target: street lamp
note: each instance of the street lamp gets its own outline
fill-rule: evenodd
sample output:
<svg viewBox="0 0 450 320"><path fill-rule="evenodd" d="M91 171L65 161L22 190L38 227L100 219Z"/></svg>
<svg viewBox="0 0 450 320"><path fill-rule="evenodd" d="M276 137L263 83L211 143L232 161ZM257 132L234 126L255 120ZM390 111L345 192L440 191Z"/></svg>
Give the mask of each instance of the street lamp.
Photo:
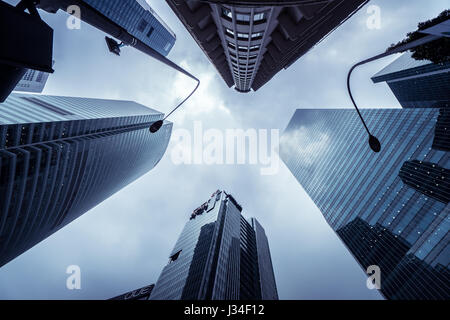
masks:
<svg viewBox="0 0 450 320"><path fill-rule="evenodd" d="M162 126L164 121L175 111L185 102L192 96L199 86L200 82L200 80L193 76L189 73L188 72L184 72L182 73L186 74L192 78L197 81L197 84L193 91L182 101L169 113L161 120L159 120L155 122L150 126L149 131L152 133L156 133ZM120 48L124 47L125 45L123 42L119 43L113 39L109 37L105 37L105 40L107 44L109 51L114 54L118 56L120 56Z"/></svg>
<svg viewBox="0 0 450 320"><path fill-rule="evenodd" d="M400 46L387 51L388 52L383 53L357 63L350 68L347 78L347 87L350 98L357 112L359 117L365 128L369 136L369 140L368 140L370 148L376 153L380 152L381 148L381 144L379 140L373 135L372 135L363 118L358 108L351 92L350 81L351 75L355 68L364 64L386 57L390 55L406 51L425 44L438 39L442 37L438 35L429 35L406 44Z"/></svg>
<svg viewBox="0 0 450 320"><path fill-rule="evenodd" d="M41 9L54 13L59 9L63 10L71 5L75 5L79 7L82 13L81 19L96 28L104 32L121 41L120 44L113 39L105 36L105 38L109 51L116 55L120 55L120 48L124 46L131 46L151 57L182 73L198 82L193 91L166 116L161 120L152 123L149 130L152 133L156 133L162 126L164 121L186 101L190 98L200 85L200 80L187 71L170 60L140 40L136 38L121 26L111 20L83 1L81 0L41 0L37 3Z"/></svg>

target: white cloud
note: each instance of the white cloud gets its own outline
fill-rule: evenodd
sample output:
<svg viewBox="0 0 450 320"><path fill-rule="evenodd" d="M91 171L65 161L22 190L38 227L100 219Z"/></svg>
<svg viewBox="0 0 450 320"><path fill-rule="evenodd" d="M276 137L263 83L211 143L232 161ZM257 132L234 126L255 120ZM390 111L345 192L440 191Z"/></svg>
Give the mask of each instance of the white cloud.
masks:
<svg viewBox="0 0 450 320"><path fill-rule="evenodd" d="M304 167L308 167L315 163L317 159L321 157L322 152L327 148L330 142L330 137L327 133L321 132L323 133L313 132L309 127L301 126L300 128L286 132L280 139L280 152L287 157L295 157L295 161Z"/></svg>
<svg viewBox="0 0 450 320"><path fill-rule="evenodd" d="M181 107L184 110L175 114L172 120L182 125L187 118L196 118L206 114L219 113L215 116L220 117L226 115L230 115L230 111L226 106L220 90L218 89L216 72L212 67L209 67L197 74L196 75L201 82L199 87L192 97ZM174 107L191 93L196 83L190 78L182 74L177 74L173 84L173 96ZM188 62L185 60L180 63L183 68L188 69ZM192 68L195 70L200 70L203 68Z"/></svg>

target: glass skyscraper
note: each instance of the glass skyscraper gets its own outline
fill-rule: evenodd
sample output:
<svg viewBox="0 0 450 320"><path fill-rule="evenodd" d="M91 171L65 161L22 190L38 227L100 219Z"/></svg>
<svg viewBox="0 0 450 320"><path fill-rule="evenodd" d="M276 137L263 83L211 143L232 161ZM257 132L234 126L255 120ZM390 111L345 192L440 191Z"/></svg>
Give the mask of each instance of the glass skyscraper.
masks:
<svg viewBox="0 0 450 320"><path fill-rule="evenodd" d="M169 262L164 268L150 296L150 300L277 300L278 296L267 237L263 229L256 219L246 220L241 214L242 208L232 196L223 191L216 191L209 200L193 211L169 257Z"/></svg>
<svg viewBox="0 0 450 320"><path fill-rule="evenodd" d="M338 109L296 110L281 139L280 156L307 193L321 211L328 223L341 239L364 270L373 265L379 266L381 271L381 292L387 299L450 299L450 279L449 264L450 260L449 235L450 165L448 149L450 142L449 130L441 130L449 125L447 109L419 108L403 109L379 109L361 110L369 128L381 140L382 148L380 153L373 153L369 147L367 134L354 110Z"/></svg>
<svg viewBox="0 0 450 320"><path fill-rule="evenodd" d="M83 0L84 2L100 12L107 17L128 31L132 35L146 44L166 57L174 45L176 40L176 35L148 4L145 0Z"/></svg>
<svg viewBox="0 0 450 320"><path fill-rule="evenodd" d="M149 133L149 127L154 121L164 118L162 113L130 101L119 101L83 98L18 94L13 93L0 107L0 267L72 221L150 170L160 161L167 147L173 125L167 121L156 134Z"/></svg>
<svg viewBox="0 0 450 320"><path fill-rule="evenodd" d="M450 62L435 64L427 60L416 60L411 57L412 53L407 52L372 77L373 83L386 82L400 103L405 108L417 107L422 108L427 107L431 108L442 107L450 107Z"/></svg>

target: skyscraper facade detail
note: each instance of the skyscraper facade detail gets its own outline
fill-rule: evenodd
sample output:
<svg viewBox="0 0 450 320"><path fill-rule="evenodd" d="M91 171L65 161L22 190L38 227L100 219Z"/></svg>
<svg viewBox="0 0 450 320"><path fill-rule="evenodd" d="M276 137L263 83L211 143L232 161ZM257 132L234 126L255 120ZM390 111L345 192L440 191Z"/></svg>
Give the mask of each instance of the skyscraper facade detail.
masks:
<svg viewBox="0 0 450 320"><path fill-rule="evenodd" d="M209 200L193 211L170 255L169 262L164 268L149 299L162 300L245 300L278 299L277 291L267 237L261 225L253 218L248 222L241 214L242 208L232 196L223 191L216 191Z"/></svg>
<svg viewBox="0 0 450 320"><path fill-rule="evenodd" d="M162 113L130 101L121 101L81 98L19 94L14 93L1 105L0 114L0 267L72 221L150 170L158 163L166 150L171 133L172 123L165 123L162 129L156 134L149 133L148 128L154 121L164 118Z"/></svg>
<svg viewBox="0 0 450 320"><path fill-rule="evenodd" d="M447 204L450 200L450 170L442 167L434 163L425 162L417 160L413 160L411 161L406 161L400 170L399 175L405 185L408 185L420 192L430 197Z"/></svg>
<svg viewBox="0 0 450 320"><path fill-rule="evenodd" d="M450 108L444 107L440 109L439 114L436 125L435 130L435 134L432 148L438 150L446 151L450 151Z"/></svg>
<svg viewBox="0 0 450 320"><path fill-rule="evenodd" d="M146 44L166 57L174 45L176 40L176 35L148 4L145 0L82 0L86 3L128 31L132 35Z"/></svg>
<svg viewBox="0 0 450 320"><path fill-rule="evenodd" d="M440 110L431 108L411 108L407 109L379 109L361 110L368 125L380 140L383 147L380 153L373 153L366 142L367 135L354 110L337 109L297 110L291 120L281 139L280 156L296 178L320 210L328 223L341 239L364 270L370 265L378 265L381 270L381 292L387 299L450 299L450 293L450 238L449 229L450 221L448 201L450 192L447 180L450 161L448 152L432 148L435 129Z"/></svg>
<svg viewBox="0 0 450 320"><path fill-rule="evenodd" d="M154 287L154 284L152 284L147 286L125 293L110 299L108 300L149 300L151 294Z"/></svg>
<svg viewBox="0 0 450 320"><path fill-rule="evenodd" d="M49 73L44 72L36 70L28 69L22 78L15 87L14 91L41 93L45 86L47 80L49 76Z"/></svg>
<svg viewBox="0 0 450 320"><path fill-rule="evenodd" d="M422 108L428 107L433 108L450 107L450 62L435 64L427 60L416 60L411 57L411 53L407 52L372 77L373 83L386 82L400 103L404 108L411 108L415 107Z"/></svg>
<svg viewBox="0 0 450 320"><path fill-rule="evenodd" d="M216 68L229 88L234 85L236 90L240 92L248 92L252 89L256 91L266 83L283 68L287 68L346 20L368 1L362 0L334 0L311 2L313 1L297 1L295 5L280 5L272 6L250 5L248 1L233 1L232 5L195 0L166 0Z"/></svg>

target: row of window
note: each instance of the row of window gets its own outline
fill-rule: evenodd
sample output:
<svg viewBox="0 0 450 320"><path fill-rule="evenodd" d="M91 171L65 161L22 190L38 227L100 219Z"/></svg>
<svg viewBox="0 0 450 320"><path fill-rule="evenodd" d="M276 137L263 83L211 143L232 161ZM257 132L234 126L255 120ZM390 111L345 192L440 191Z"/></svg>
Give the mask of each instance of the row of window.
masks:
<svg viewBox="0 0 450 320"><path fill-rule="evenodd" d="M244 77L246 78L247 82L249 82L253 72L253 70L247 70L247 72L241 72L241 74L238 73L237 69L233 69L233 70L235 77L241 79L242 81Z"/></svg>
<svg viewBox="0 0 450 320"><path fill-rule="evenodd" d="M249 24L251 20L251 14L249 13L235 13L235 19L239 24L239 22L247 24ZM262 12L253 15L253 22L256 23L260 23L266 20L266 12ZM231 10L227 8L223 7L222 8L222 13L223 17L233 20L233 14Z"/></svg>
<svg viewBox="0 0 450 320"><path fill-rule="evenodd" d="M242 63L242 62L238 64L238 62L233 60L232 61L232 65L237 68L238 66L242 68L246 68L247 67L247 63ZM250 62L252 63L248 63L248 69L253 70L256 63L257 62Z"/></svg>
<svg viewBox="0 0 450 320"><path fill-rule="evenodd" d="M250 46L238 45L238 50L243 52L252 51L258 51L260 49L260 45L254 45ZM228 47L234 50L236 50L236 47L234 43L230 42L228 42Z"/></svg>
<svg viewBox="0 0 450 320"><path fill-rule="evenodd" d="M263 32L255 32L250 35L249 33L245 33L237 32L237 38L240 40L250 40L248 39L254 40L261 39L263 35ZM235 32L232 30L228 28L225 28L226 34L232 37L236 36L235 35Z"/></svg>
<svg viewBox="0 0 450 320"><path fill-rule="evenodd" d="M247 62L245 61L243 62L239 61L239 62L235 59L232 57L231 58L232 63L237 65L238 63L241 66L247 66ZM249 61L248 65L251 66L255 65L256 63L256 61Z"/></svg>
<svg viewBox="0 0 450 320"><path fill-rule="evenodd" d="M248 56L248 59L256 59L258 55L256 54L250 54L247 56L248 55L238 57L241 58L245 58L245 60ZM237 55L230 51L229 53L231 57L235 58L236 59L238 58Z"/></svg>
<svg viewBox="0 0 450 320"><path fill-rule="evenodd" d="M247 69L242 68L240 69L241 75L244 75L245 73L246 72L250 74L254 71L254 67L251 67ZM233 66L233 70L235 74L238 74L238 67L234 65Z"/></svg>

